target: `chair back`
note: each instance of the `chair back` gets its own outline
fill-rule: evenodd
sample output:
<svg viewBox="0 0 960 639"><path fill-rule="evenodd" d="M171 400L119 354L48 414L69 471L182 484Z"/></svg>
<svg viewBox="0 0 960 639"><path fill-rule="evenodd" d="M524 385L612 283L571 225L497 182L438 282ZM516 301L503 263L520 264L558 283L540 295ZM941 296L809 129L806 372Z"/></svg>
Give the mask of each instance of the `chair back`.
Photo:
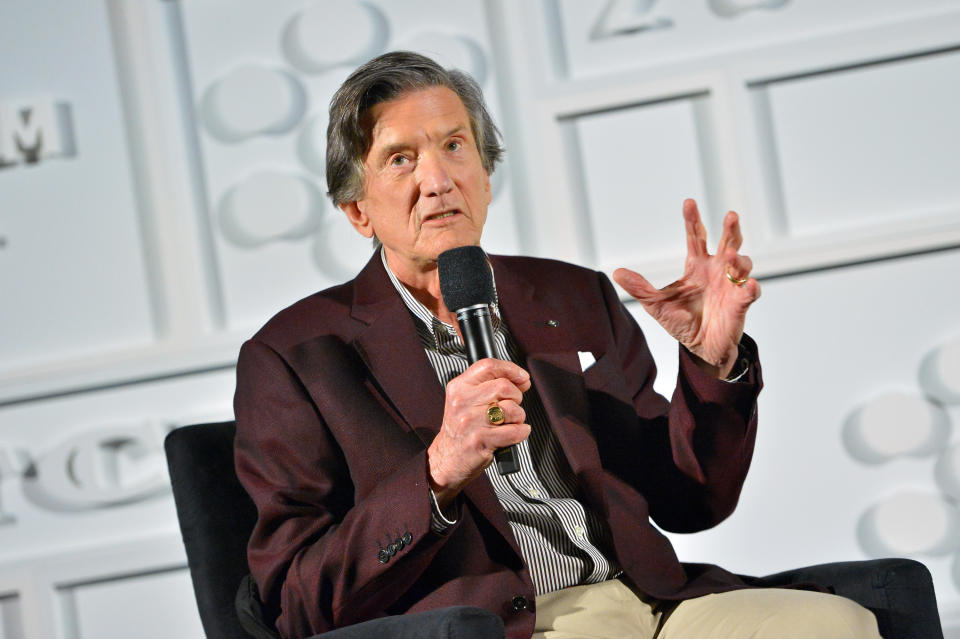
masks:
<svg viewBox="0 0 960 639"><path fill-rule="evenodd" d="M241 581L249 572L246 556L246 546L257 517L256 508L237 478L234 468L233 444L236 424L230 421L181 427L168 434L164 444L178 518L202 624L208 639L249 639L238 618L235 602Z"/></svg>

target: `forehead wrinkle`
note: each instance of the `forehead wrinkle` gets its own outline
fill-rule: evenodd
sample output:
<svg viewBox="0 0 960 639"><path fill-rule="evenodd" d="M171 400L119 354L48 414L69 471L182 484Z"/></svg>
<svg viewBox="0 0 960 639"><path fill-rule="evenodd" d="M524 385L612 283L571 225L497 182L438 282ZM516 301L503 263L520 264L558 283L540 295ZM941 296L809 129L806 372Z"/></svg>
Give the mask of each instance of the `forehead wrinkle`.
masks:
<svg viewBox="0 0 960 639"><path fill-rule="evenodd" d="M414 123L413 130L406 130L410 122L404 111L397 112L390 108L406 98L411 94L405 94L392 100L376 104L367 111L364 117L367 122L370 144L366 154L366 159L380 161L398 152L410 149L422 142L422 138L429 140L436 136L444 139L456 134L467 133L472 140L474 136L469 114L459 97L452 91L444 87L424 89L424 91L434 91L438 88L447 90L457 98L457 107L432 105L428 105L425 110L429 112L421 119ZM396 131L394 120L399 120L400 131ZM384 135L388 139L384 141L379 140Z"/></svg>

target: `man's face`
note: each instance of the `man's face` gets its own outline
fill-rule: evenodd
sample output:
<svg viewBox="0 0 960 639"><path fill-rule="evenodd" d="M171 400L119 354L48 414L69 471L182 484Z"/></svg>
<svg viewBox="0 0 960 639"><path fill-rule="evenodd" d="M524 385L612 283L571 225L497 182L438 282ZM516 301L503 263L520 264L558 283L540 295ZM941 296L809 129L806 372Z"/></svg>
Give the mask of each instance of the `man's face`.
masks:
<svg viewBox="0 0 960 639"><path fill-rule="evenodd" d="M457 94L445 87L432 87L402 95L398 98L374 106L369 113L372 143L365 159L365 186L363 199L342 205L355 228L366 237L376 234L384 246L389 264L399 275L411 269L421 271L432 268L439 254L449 248L479 244L491 195L489 177L483 167L466 109Z"/></svg>

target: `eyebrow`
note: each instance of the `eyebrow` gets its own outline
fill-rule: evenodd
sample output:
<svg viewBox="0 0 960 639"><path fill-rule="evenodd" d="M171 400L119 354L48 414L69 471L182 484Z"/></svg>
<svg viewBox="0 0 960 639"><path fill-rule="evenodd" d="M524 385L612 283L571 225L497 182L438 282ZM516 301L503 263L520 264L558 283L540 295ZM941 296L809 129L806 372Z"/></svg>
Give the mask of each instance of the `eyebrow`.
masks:
<svg viewBox="0 0 960 639"><path fill-rule="evenodd" d="M377 153L377 162L381 163L395 153L406 149L409 145L405 143L393 143L382 149Z"/></svg>
<svg viewBox="0 0 960 639"><path fill-rule="evenodd" d="M466 129L461 123L455 126L442 136L442 137L446 138L466 130Z"/></svg>

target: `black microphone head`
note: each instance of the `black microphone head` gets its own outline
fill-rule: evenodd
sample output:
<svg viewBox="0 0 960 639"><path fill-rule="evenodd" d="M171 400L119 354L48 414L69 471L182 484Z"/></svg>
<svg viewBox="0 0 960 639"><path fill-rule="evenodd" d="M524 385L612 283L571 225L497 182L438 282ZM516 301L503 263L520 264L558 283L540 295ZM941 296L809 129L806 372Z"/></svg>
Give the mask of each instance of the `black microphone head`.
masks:
<svg viewBox="0 0 960 639"><path fill-rule="evenodd" d="M455 312L461 309L481 304L492 304L496 301L492 274L484 251L478 246L463 246L445 251L438 256L438 273L442 297L448 309Z"/></svg>

